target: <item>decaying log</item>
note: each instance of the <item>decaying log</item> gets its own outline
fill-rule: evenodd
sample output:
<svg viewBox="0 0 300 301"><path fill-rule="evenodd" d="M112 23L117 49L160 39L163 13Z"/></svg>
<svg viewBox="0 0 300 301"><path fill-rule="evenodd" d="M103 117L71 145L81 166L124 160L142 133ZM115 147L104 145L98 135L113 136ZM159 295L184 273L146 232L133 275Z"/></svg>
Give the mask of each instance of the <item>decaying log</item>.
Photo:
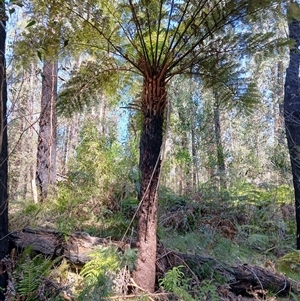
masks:
<svg viewBox="0 0 300 301"><path fill-rule="evenodd" d="M168 270L175 266L181 265L185 265L195 281L200 283L203 278L222 277L230 288L236 294L250 294L254 291L266 292L271 290L273 294L280 295L286 295L292 292L298 295L297 284L283 276L266 269L257 266L247 265L243 265L231 266L211 258L190 254L184 254L167 249L161 244L159 244L157 255L157 273L158 277L162 277ZM63 256L71 262L77 265L82 265L89 261L88 254L96 248L100 247L113 246L122 250L130 246L128 243L115 241L108 239L93 237L86 233L78 232L72 233L69 237L65 238L59 233L51 230L31 229L25 229L20 232L15 232L10 235L10 240L13 247L23 249L28 246L32 246L33 250L54 257L59 256ZM133 243L130 247L134 247Z"/></svg>
<svg viewBox="0 0 300 301"><path fill-rule="evenodd" d="M291 292L298 295L300 292L300 288L298 288L298 283L279 274L262 267L245 264L241 265L232 266L222 262L217 261L216 259L192 254L184 254L165 249L163 247L159 247L158 262L157 260L158 273L164 274L166 271L174 266L185 265L190 272L190 276L194 278L196 282L200 282L204 278L209 278L224 279L231 290L237 295L253 295L256 291L261 295L267 294L267 292L271 292L275 295L287 295Z"/></svg>
<svg viewBox="0 0 300 301"><path fill-rule="evenodd" d="M11 233L10 238L12 246L21 249L31 246L33 250L53 257L59 256L63 256L71 262L78 265L82 265L89 261L88 254L98 247L104 247L113 245L122 249L126 247L125 243L116 242L109 239L105 239L91 236L87 233L83 232L75 232L66 238L58 232L52 230L38 229L29 229L27 228L22 231Z"/></svg>

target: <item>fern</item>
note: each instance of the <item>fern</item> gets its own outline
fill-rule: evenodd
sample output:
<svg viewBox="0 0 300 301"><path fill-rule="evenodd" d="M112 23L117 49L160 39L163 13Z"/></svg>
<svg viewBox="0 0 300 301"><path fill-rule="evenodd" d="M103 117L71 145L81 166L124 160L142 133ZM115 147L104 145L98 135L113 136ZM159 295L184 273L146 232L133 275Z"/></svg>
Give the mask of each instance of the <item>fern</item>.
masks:
<svg viewBox="0 0 300 301"><path fill-rule="evenodd" d="M201 285L199 295L199 300L207 300L216 301L220 300L220 298L217 292L217 288L216 287L211 281L205 280L201 283Z"/></svg>
<svg viewBox="0 0 300 301"><path fill-rule="evenodd" d="M299 282L300 278L299 274L300 270L300 252L296 250L285 255L277 260L277 266L279 270L287 276Z"/></svg>
<svg viewBox="0 0 300 301"><path fill-rule="evenodd" d="M104 248L98 249L98 250L91 253L90 256L93 259L87 263L83 268L80 274L85 278L87 279L91 279L92 281L96 279L100 276L104 274L108 271L116 271L118 267L118 257L115 250L113 248L109 247L108 248Z"/></svg>
<svg viewBox="0 0 300 301"><path fill-rule="evenodd" d="M188 282L188 280L184 278L184 274L181 269L185 267L181 265L180 266L174 267L165 274L164 278L159 280L159 284L165 288L167 290L174 293L183 300L188 301L194 301L197 300L193 298L188 291L189 287Z"/></svg>
<svg viewBox="0 0 300 301"><path fill-rule="evenodd" d="M83 268L79 274L84 277L84 288L78 297L78 300L92 300L99 301L104 300L112 293L113 287L113 280L116 275L116 273L119 269L119 257L117 251L111 247L104 248L98 249L90 254L91 261L88 262Z"/></svg>
<svg viewBox="0 0 300 301"><path fill-rule="evenodd" d="M43 255L39 254L33 257L32 257L32 247L26 248L17 262L15 266L11 264L10 279L11 284L13 287L13 291L12 293L16 300L36 301L41 300L41 296L46 297L44 296L48 294L45 290L44 283L45 279L49 276L53 265L57 261L52 261L48 258L45 258ZM56 259L60 261L60 258Z"/></svg>

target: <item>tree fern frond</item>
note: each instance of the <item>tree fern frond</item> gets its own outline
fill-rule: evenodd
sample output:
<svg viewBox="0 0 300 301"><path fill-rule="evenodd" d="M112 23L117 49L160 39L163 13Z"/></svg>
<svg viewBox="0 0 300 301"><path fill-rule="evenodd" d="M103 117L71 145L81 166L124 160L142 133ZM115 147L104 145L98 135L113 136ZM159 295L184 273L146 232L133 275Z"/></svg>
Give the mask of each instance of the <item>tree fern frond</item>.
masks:
<svg viewBox="0 0 300 301"><path fill-rule="evenodd" d="M79 70L74 70L70 79L63 85L58 97L57 108L60 115L71 116L74 112L78 112L82 111L84 107L99 102L104 95L112 94L115 93L119 86L119 79L120 79L116 70L101 70L96 62L87 62L82 64Z"/></svg>

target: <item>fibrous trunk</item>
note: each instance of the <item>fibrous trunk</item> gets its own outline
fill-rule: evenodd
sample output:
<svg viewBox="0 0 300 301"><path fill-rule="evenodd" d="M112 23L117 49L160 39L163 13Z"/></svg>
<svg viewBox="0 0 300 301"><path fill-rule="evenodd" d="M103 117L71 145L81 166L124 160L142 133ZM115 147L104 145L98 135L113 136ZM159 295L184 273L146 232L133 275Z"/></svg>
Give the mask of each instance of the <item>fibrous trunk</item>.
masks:
<svg viewBox="0 0 300 301"><path fill-rule="evenodd" d="M48 194L49 186L55 184L56 180L56 119L55 104L57 96L57 62L51 61L45 61L43 69L42 90L41 107L41 111L39 125L40 126L38 139L37 162L36 182L39 189L41 200L45 200Z"/></svg>
<svg viewBox="0 0 300 301"><path fill-rule="evenodd" d="M289 25L290 38L296 40L295 48L290 50L290 62L286 72L285 92L284 99L284 115L287 139L290 156L292 170L295 199L296 218L297 228L297 249L300 250L300 96L299 92L300 84L299 72L300 62L300 55L299 51L300 43L300 21L293 20Z"/></svg>
<svg viewBox="0 0 300 301"><path fill-rule="evenodd" d="M158 197L157 193L161 164L161 149L163 137L163 132L164 110L166 103L165 82L164 78L154 77L145 79L143 92L142 107L144 120L140 143L140 159L141 185L140 204L138 216L138 237L137 241L138 251L138 257L134 274L134 279L139 286L145 290L150 292L154 292L155 282L156 248L157 244L157 219Z"/></svg>
<svg viewBox="0 0 300 301"><path fill-rule="evenodd" d="M7 115L7 94L6 79L5 56L5 43L6 37L5 24L6 16L5 12L4 1L0 5L0 17L1 21L0 32L0 260L4 258L8 253L8 193L7 189L8 167L8 153L7 122L6 113ZM5 271L5 267L0 264L0 287L5 289L7 284L7 274L3 271ZM0 290L0 300L6 300L2 290Z"/></svg>

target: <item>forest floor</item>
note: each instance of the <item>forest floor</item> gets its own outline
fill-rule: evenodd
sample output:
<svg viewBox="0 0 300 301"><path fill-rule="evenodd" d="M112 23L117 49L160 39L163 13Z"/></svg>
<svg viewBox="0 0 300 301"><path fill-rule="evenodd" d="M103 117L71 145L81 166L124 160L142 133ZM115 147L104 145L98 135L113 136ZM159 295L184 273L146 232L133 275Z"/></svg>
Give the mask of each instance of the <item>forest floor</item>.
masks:
<svg viewBox="0 0 300 301"><path fill-rule="evenodd" d="M91 261L94 267L88 264L83 268L62 260L55 265L55 273L52 271L47 278L51 285L57 285L57 296L44 300L130 300L204 300L300 300L297 290L300 279L300 253L295 250L295 227L293 197L292 191L287 187L255 187L247 185L218 194L213 189L203 190L199 193L189 193L180 197L165 189L160 192L159 226L158 231L159 240L164 248L175 254L183 254L205 258L211 258L219 264L218 268L210 264L196 266L185 261L170 262L168 269L158 269L158 282L157 293L150 296L146 294L134 295L134 284L130 282L130 271L134 266L135 251L130 248L122 252L123 257L115 260L126 261L126 266L115 268L119 272L112 271L115 263L114 259L102 252L98 269L111 270L106 276L106 283L98 284L98 290L88 285L88 280L93 283L91 276L98 262L99 257L92 257ZM95 199L81 201L59 196L45 204L34 204L28 201L13 201L10 206L10 232L20 231L28 227L58 231L65 241L75 232L83 232L88 235L103 238L109 241L134 241L136 222L131 219L137 207L136 198L113 199L99 206L99 200ZM229 285L231 279L227 279L228 275L220 272L220 266L224 268L240 266L261 268L273 274L283 275L293 284L294 290L284 296L280 296L276 290L253 287L240 292L234 292ZM18 255L16 263L13 268L16 272L26 261L23 255ZM12 276L11 283L17 289L22 278ZM125 296L124 288L127 284L131 288ZM35 255L27 266L34 266ZM40 292L39 299L31 300L42 300L41 288L35 288ZM102 262L110 262L108 267ZM96 294L98 299L90 298ZM64 287L60 292L58 287ZM110 283L112 276L114 280Z"/></svg>

